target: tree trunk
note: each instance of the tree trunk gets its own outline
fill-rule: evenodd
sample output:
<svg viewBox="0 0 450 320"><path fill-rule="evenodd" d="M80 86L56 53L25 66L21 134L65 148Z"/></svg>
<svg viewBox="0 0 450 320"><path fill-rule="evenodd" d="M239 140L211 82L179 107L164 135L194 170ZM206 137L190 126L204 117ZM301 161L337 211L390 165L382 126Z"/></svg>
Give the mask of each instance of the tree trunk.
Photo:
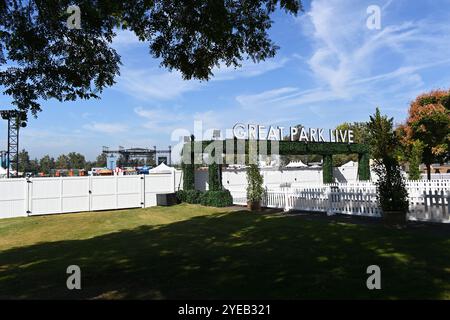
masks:
<svg viewBox="0 0 450 320"><path fill-rule="evenodd" d="M431 180L431 165L430 163L426 163L427 175L427 180Z"/></svg>

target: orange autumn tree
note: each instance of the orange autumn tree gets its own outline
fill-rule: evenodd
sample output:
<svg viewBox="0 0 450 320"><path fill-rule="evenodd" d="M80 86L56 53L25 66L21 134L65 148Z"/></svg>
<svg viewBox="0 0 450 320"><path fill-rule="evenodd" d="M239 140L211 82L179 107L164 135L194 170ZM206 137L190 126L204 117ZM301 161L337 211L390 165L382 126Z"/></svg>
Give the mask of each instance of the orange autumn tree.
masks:
<svg viewBox="0 0 450 320"><path fill-rule="evenodd" d="M431 180L431 164L435 162L443 162L450 159L450 91L440 90L435 90L418 96L411 104L408 117L405 124L399 127L397 132L401 140L405 153L409 158L410 167L419 165L418 160L424 163L427 169L427 179ZM409 168L413 170L418 168Z"/></svg>

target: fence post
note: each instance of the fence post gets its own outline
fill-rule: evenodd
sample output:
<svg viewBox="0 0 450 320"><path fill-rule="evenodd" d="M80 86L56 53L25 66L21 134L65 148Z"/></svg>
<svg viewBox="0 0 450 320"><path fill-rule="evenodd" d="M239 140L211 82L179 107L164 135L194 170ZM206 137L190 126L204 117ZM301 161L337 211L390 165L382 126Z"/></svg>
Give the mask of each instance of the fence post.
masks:
<svg viewBox="0 0 450 320"><path fill-rule="evenodd" d="M290 210L289 205L288 189L287 188L283 188L284 190L284 199L285 203L284 208L284 212L288 212Z"/></svg>
<svg viewBox="0 0 450 320"><path fill-rule="evenodd" d="M334 215L333 207L333 203L331 187L327 187L327 189L328 203L327 215Z"/></svg>
<svg viewBox="0 0 450 320"><path fill-rule="evenodd" d="M141 186L140 184L141 196L141 207L144 208L146 207L145 196L145 179L146 175L142 175L140 178Z"/></svg>

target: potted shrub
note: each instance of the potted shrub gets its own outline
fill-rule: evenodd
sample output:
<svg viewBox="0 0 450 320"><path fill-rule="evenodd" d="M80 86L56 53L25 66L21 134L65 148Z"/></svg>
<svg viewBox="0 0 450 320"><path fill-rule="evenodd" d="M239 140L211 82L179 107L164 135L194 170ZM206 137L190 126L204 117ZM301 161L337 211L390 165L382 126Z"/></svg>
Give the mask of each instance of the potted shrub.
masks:
<svg viewBox="0 0 450 320"><path fill-rule="evenodd" d="M398 161L395 156L399 143L399 139L397 138L393 129L393 118L388 118L385 116L381 116L379 109L377 107L375 115L370 117L370 121L368 125L371 152L374 159L374 164L373 168L378 177L376 184L377 188L377 197L379 205L382 209L384 221L388 224L401 225L406 223L409 204L408 199L408 194Z"/></svg>
<svg viewBox="0 0 450 320"><path fill-rule="evenodd" d="M403 178L398 164L395 160L389 159L384 159L383 161L376 164L374 170L379 177L376 183L377 189L377 195L378 201L383 213L383 217L386 223L390 225L402 225L406 224L409 204L408 199L408 194L405 185L404 178Z"/></svg>
<svg viewBox="0 0 450 320"><path fill-rule="evenodd" d="M250 164L247 168L247 180L248 184L247 189L247 205L250 210L255 211L261 211L261 203L264 193L263 182L263 178L259 171L258 165L254 164Z"/></svg>

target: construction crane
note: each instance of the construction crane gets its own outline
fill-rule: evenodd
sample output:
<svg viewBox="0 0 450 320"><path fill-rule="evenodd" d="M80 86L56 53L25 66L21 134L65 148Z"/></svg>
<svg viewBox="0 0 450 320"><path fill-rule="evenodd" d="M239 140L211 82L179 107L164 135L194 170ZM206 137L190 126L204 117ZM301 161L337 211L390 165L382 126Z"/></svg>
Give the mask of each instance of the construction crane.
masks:
<svg viewBox="0 0 450 320"><path fill-rule="evenodd" d="M7 177L10 178L10 168L15 168L16 172L15 176L18 177L18 165L19 161L18 157L19 149L19 129L27 126L27 117L26 112L15 110L0 110L0 115L2 119L8 121L8 132L6 157L7 173Z"/></svg>

